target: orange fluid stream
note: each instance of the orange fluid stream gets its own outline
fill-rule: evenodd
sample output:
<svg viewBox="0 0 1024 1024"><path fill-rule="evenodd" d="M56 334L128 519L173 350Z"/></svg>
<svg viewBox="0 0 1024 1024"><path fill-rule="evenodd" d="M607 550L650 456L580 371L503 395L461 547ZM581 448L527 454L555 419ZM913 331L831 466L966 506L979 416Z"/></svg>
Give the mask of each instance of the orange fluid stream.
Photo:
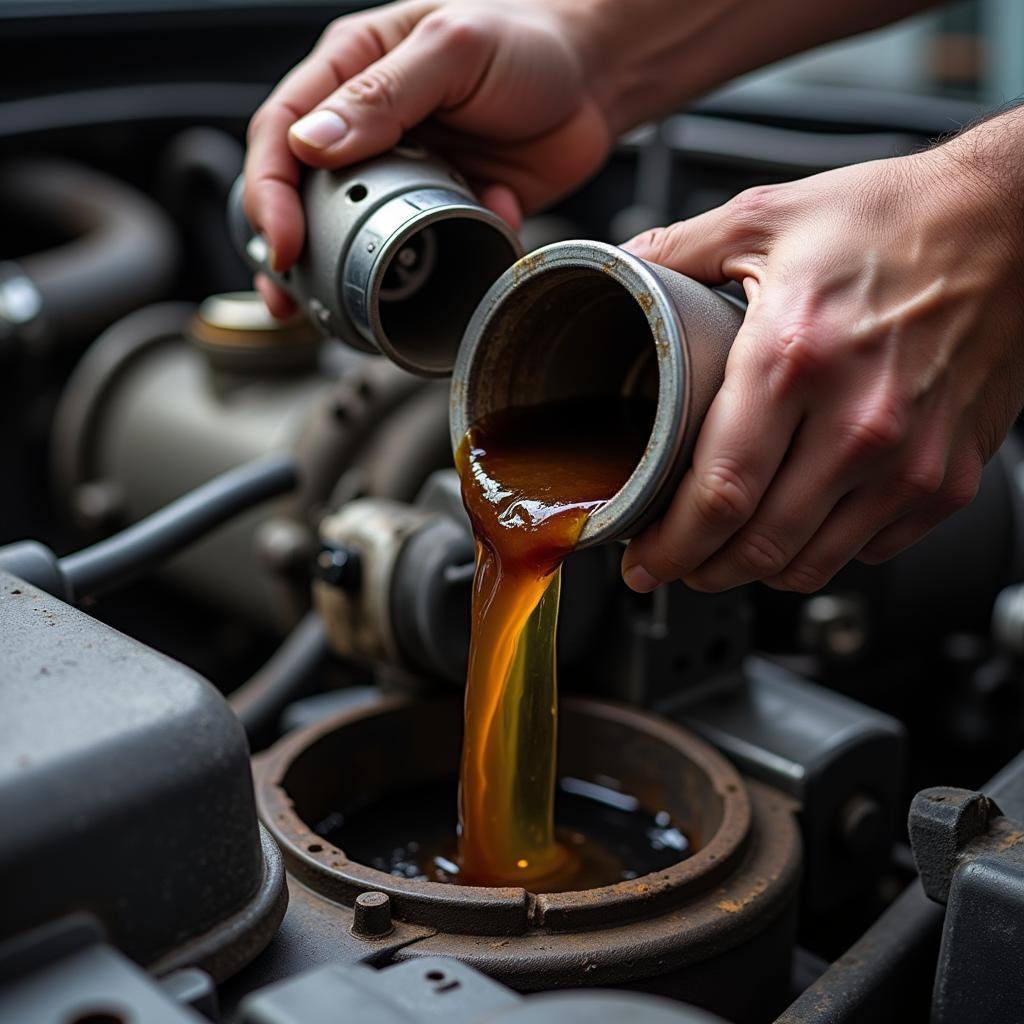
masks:
<svg viewBox="0 0 1024 1024"><path fill-rule="evenodd" d="M556 638L562 561L576 545L588 517L623 486L640 459L650 434L653 405L615 398L604 403L563 401L493 413L470 428L456 455L464 499L473 526L477 553L472 605L472 628L465 705L465 728L460 780L459 882L480 885L531 885L562 882L580 869L579 857L557 841L553 814L556 764Z"/></svg>

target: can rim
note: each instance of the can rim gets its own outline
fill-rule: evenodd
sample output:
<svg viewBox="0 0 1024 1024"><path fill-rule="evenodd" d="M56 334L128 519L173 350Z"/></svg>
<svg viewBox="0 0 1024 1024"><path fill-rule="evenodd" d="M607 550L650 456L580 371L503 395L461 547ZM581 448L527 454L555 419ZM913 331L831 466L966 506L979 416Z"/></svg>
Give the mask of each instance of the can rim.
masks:
<svg viewBox="0 0 1024 1024"><path fill-rule="evenodd" d="M473 413L469 383L482 354L487 330L507 299L527 282L567 267L604 273L632 296L648 322L658 366L658 396L650 439L633 473L615 495L587 518L576 547L584 547L631 536L635 528L649 518L651 507L673 472L683 441L683 427L687 421L690 402L690 368L684 328L673 302L658 276L643 260L614 245L590 240L555 242L521 258L498 278L476 308L459 347L453 372L449 420L451 445L455 452L472 423Z"/></svg>

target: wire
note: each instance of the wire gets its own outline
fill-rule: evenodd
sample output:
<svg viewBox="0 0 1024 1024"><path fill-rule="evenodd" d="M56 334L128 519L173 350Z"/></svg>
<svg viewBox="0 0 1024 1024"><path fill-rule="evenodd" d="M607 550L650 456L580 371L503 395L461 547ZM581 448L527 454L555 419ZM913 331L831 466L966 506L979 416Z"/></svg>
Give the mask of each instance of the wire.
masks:
<svg viewBox="0 0 1024 1024"><path fill-rule="evenodd" d="M236 515L269 499L294 490L298 482L298 464L291 455L275 455L245 464L220 475L117 534L60 560L60 567L76 601L124 582L128 578L175 553Z"/></svg>
<svg viewBox="0 0 1024 1024"><path fill-rule="evenodd" d="M251 746L255 751L273 740L280 715L287 705L305 693L317 669L321 666L329 651L325 626L315 610L307 613L268 660L250 679L235 690L229 697L229 703L241 721L249 738Z"/></svg>

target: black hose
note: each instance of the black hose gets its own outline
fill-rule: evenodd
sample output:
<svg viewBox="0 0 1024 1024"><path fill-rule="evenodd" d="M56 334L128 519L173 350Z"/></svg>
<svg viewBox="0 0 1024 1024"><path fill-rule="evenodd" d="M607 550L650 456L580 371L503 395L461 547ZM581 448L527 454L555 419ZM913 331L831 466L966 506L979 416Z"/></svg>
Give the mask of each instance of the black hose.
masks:
<svg viewBox="0 0 1024 1024"><path fill-rule="evenodd" d="M269 659L253 676L230 695L229 703L243 724L253 750L258 750L273 740L280 715L286 706L306 693L329 650L324 622L315 611L309 611Z"/></svg>
<svg viewBox="0 0 1024 1024"><path fill-rule="evenodd" d="M71 240L17 260L39 294L45 341L69 338L89 338L126 313L158 298L173 279L179 256L178 238L166 215L151 199L125 184L91 168L68 161L49 158L19 159L0 165L0 194L23 215L43 225L54 225Z"/></svg>
<svg viewBox="0 0 1024 1024"><path fill-rule="evenodd" d="M275 455L248 463L222 474L112 537L61 559L60 567L76 600L95 594L130 577L178 551L239 513L270 499L293 490L298 484L298 464L291 455Z"/></svg>

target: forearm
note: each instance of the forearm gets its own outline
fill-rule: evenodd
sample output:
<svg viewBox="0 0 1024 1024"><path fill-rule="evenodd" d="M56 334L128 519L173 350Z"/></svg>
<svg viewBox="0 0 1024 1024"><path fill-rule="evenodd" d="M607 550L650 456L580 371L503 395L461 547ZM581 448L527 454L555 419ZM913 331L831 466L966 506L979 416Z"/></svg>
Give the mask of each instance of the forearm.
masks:
<svg viewBox="0 0 1024 1024"><path fill-rule="evenodd" d="M846 0L823 4L820 0L556 0L582 54L587 75L616 135L647 119L665 114L678 105L737 76L810 47L886 24L929 6L929 0Z"/></svg>

